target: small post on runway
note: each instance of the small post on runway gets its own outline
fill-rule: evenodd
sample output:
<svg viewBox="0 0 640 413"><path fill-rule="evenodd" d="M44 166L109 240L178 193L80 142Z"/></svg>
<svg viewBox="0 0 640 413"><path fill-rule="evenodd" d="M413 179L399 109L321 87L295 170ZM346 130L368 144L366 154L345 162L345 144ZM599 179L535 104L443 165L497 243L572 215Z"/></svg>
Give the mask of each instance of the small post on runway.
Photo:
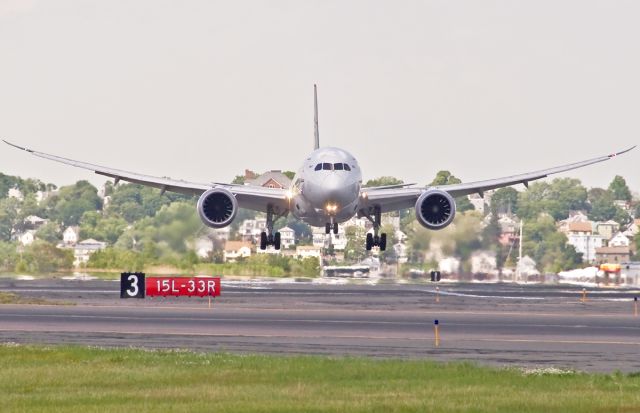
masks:
<svg viewBox="0 0 640 413"><path fill-rule="evenodd" d="M637 317L638 317L638 298L636 295L634 298L634 316Z"/></svg>
<svg viewBox="0 0 640 413"><path fill-rule="evenodd" d="M209 309L211 309L212 303L211 295L209 295L208 298L208 305Z"/></svg>
<svg viewBox="0 0 640 413"><path fill-rule="evenodd" d="M439 287L436 287L436 303L439 303L440 302L439 295Z"/></svg>
<svg viewBox="0 0 640 413"><path fill-rule="evenodd" d="M440 342L439 329L439 322L436 318L436 320L434 320L434 329L435 339L434 343L435 347L439 347Z"/></svg>
<svg viewBox="0 0 640 413"><path fill-rule="evenodd" d="M587 299L586 296L587 292L586 294L586 288L583 288L582 290L582 294L581 301L582 303L586 303Z"/></svg>

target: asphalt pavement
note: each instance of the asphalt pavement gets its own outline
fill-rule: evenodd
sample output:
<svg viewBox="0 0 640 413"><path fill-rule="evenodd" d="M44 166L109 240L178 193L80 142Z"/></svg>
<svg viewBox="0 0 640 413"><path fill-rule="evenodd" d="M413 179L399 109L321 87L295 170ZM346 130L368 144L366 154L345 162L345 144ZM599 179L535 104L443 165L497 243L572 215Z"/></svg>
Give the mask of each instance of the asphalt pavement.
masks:
<svg viewBox="0 0 640 413"><path fill-rule="evenodd" d="M0 278L0 291L72 305L0 305L0 342L34 343L190 349L202 351L258 352L262 353L352 355L381 357L426 358L443 361L466 360L494 365L518 367L554 367L588 371L640 371L640 318L634 315L634 299L640 292L632 289L588 289L586 302L580 301L582 287L502 284L377 284L365 281L341 285L327 281L292 283L263 280L246 281L222 281L222 295L211 302L205 298L119 299L119 282L50 279L23 281ZM435 342L435 319L439 324L439 344Z"/></svg>

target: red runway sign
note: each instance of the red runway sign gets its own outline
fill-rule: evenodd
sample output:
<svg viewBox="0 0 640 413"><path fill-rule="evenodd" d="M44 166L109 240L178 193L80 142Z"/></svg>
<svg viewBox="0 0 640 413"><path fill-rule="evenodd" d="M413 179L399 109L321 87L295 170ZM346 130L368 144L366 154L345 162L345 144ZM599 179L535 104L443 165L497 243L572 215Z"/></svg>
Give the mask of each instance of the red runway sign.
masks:
<svg viewBox="0 0 640 413"><path fill-rule="evenodd" d="M148 277L146 280L146 296L196 296L200 297L211 296L220 296L220 278L212 277L194 277L190 278L178 277Z"/></svg>
<svg viewBox="0 0 640 413"><path fill-rule="evenodd" d="M159 296L181 296L212 297L219 296L221 292L220 281L220 277L148 277L147 279L143 273L121 273L121 298L141 298Z"/></svg>

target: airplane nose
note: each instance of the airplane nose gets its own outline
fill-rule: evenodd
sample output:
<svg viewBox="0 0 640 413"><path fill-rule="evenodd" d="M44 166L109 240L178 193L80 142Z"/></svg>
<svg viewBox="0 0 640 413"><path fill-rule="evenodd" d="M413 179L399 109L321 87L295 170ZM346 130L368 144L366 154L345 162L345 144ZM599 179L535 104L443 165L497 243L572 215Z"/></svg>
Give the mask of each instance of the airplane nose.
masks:
<svg viewBox="0 0 640 413"><path fill-rule="evenodd" d="M325 180L323 186L325 196L327 202L333 202L338 204L338 206L344 205L350 202L351 195L348 187L347 186L345 177L341 174L330 174Z"/></svg>

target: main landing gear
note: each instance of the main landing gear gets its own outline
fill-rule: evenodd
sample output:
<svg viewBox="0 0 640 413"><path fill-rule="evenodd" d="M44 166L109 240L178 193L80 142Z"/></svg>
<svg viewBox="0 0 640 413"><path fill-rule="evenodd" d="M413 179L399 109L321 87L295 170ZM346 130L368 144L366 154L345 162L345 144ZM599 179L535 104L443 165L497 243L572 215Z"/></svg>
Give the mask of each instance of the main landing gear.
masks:
<svg viewBox="0 0 640 413"><path fill-rule="evenodd" d="M379 247L380 251L386 251L387 236L385 233L379 234L381 223L381 211L379 207L372 208L373 217L372 214L361 210L361 214L363 215L373 223L374 234L368 233L366 239L366 250L369 251L374 247Z"/></svg>
<svg viewBox="0 0 640 413"><path fill-rule="evenodd" d="M267 246L272 245L277 250L281 250L281 235L279 231L274 233L273 229L274 221L281 217L285 216L289 212L287 211L279 214L274 218L275 213L271 204L267 209L267 218L266 227L267 231L261 233L260 240L260 250L266 250Z"/></svg>
<svg viewBox="0 0 640 413"><path fill-rule="evenodd" d="M333 233L337 235L338 233L338 223L332 223L334 224L328 223L326 223L325 226L325 233L328 234L330 234L333 230Z"/></svg>

